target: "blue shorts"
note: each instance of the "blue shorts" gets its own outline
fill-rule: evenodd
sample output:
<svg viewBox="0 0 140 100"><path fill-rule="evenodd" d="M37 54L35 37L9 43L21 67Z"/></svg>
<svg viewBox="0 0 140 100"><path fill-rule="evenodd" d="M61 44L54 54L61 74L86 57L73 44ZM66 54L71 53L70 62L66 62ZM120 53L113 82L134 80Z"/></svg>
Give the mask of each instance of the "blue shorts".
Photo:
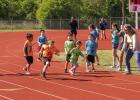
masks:
<svg viewBox="0 0 140 100"><path fill-rule="evenodd" d="M113 49L117 49L119 45L118 43L112 43L112 47Z"/></svg>

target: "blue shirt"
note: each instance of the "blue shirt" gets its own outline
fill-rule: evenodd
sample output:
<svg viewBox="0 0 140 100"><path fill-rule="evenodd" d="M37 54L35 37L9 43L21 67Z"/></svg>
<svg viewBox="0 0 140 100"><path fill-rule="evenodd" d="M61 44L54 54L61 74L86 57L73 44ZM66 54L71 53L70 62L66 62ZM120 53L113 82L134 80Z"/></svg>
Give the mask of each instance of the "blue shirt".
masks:
<svg viewBox="0 0 140 100"><path fill-rule="evenodd" d="M98 37L98 34L96 30L94 30L91 32L90 33L93 37L96 42L96 38Z"/></svg>
<svg viewBox="0 0 140 100"><path fill-rule="evenodd" d="M86 42L86 51L88 55L93 55L93 57L96 53L97 47L97 43L94 41L89 40L87 41Z"/></svg>
<svg viewBox="0 0 140 100"><path fill-rule="evenodd" d="M38 42L40 46L44 44L46 44L47 40L47 37L45 36L39 36L38 38Z"/></svg>

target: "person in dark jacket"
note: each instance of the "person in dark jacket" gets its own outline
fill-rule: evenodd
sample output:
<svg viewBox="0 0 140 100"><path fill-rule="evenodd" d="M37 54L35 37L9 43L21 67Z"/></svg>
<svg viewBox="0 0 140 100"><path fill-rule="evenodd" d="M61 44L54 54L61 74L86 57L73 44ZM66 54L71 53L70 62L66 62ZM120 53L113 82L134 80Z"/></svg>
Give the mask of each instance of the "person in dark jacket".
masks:
<svg viewBox="0 0 140 100"><path fill-rule="evenodd" d="M76 40L77 32L78 26L77 21L75 17L72 17L71 20L70 24L69 22L70 30L73 37L74 34L74 40Z"/></svg>

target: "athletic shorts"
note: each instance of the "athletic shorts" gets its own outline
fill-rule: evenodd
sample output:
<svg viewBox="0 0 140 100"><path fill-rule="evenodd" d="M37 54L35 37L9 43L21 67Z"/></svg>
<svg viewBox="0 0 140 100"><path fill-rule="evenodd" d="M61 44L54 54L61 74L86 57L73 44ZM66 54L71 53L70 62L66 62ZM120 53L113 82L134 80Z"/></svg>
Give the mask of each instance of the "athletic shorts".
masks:
<svg viewBox="0 0 140 100"><path fill-rule="evenodd" d="M112 47L113 49L117 49L119 45L118 43L112 43Z"/></svg>
<svg viewBox="0 0 140 100"><path fill-rule="evenodd" d="M70 62L70 60L71 54L67 54L66 57L66 61L69 62Z"/></svg>
<svg viewBox="0 0 140 100"><path fill-rule="evenodd" d="M71 34L74 35L72 34L77 35L77 30L71 30Z"/></svg>
<svg viewBox="0 0 140 100"><path fill-rule="evenodd" d="M105 30L105 27L101 27L101 30Z"/></svg>
<svg viewBox="0 0 140 100"><path fill-rule="evenodd" d="M95 61L95 57L92 55L87 55L86 59L87 59L88 62L94 63Z"/></svg>
<svg viewBox="0 0 140 100"><path fill-rule="evenodd" d="M50 63L51 61L51 59L46 58L48 57L43 57L44 65L46 65L46 63Z"/></svg>
<svg viewBox="0 0 140 100"><path fill-rule="evenodd" d="M33 62L33 56L25 56L25 58L28 64L32 64Z"/></svg>

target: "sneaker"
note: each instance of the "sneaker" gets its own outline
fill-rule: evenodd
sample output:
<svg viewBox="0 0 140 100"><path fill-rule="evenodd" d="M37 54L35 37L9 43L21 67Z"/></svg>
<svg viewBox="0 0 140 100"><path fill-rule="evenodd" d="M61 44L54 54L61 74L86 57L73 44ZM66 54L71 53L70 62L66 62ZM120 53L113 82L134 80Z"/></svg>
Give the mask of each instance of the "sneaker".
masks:
<svg viewBox="0 0 140 100"><path fill-rule="evenodd" d="M64 73L68 73L67 69L64 69Z"/></svg>
<svg viewBox="0 0 140 100"><path fill-rule="evenodd" d="M31 73L28 71L25 72L26 75L30 75Z"/></svg>
<svg viewBox="0 0 140 100"><path fill-rule="evenodd" d="M74 73L72 70L69 70L69 72L73 77Z"/></svg>
<svg viewBox="0 0 140 100"><path fill-rule="evenodd" d="M42 71L41 74L42 77L45 78L46 78L46 73Z"/></svg>
<svg viewBox="0 0 140 100"><path fill-rule="evenodd" d="M111 68L115 68L115 65L112 65Z"/></svg>
<svg viewBox="0 0 140 100"><path fill-rule="evenodd" d="M124 73L127 75L131 75L133 73L129 72Z"/></svg>
<svg viewBox="0 0 140 100"><path fill-rule="evenodd" d="M120 67L119 66L117 70L119 71L122 71L122 68Z"/></svg>

